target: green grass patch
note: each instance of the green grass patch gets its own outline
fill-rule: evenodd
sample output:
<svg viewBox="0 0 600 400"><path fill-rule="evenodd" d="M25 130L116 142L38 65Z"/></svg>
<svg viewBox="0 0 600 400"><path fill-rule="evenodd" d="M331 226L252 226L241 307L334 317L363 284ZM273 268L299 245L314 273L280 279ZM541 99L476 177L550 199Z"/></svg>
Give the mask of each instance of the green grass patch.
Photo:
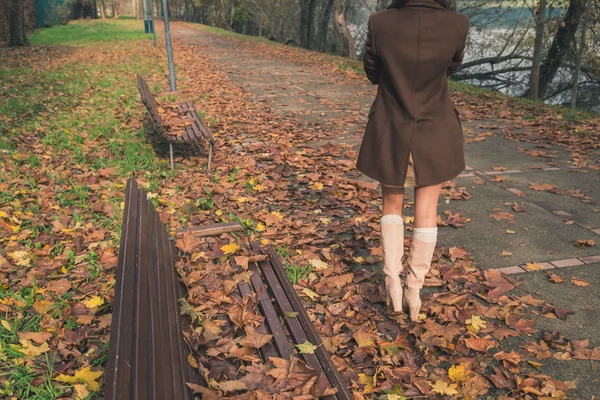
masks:
<svg viewBox="0 0 600 400"><path fill-rule="evenodd" d="M125 40L152 40L152 35L144 34L143 22L137 21L97 21L77 20L65 25L42 29L29 38L30 43L35 46L44 45L96 45L103 42Z"/></svg>

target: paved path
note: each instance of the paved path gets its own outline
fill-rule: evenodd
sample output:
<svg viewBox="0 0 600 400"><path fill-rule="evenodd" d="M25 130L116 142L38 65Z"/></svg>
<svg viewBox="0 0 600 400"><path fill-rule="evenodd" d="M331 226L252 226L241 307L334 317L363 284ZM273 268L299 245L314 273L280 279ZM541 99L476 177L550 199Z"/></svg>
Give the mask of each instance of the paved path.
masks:
<svg viewBox="0 0 600 400"><path fill-rule="evenodd" d="M463 122L466 140L485 132L490 132L483 141L465 143L467 170L455 180L457 188L464 188L472 198L466 201L440 201L440 213L457 213L469 219L463 228L440 228L438 245L465 247L481 268L501 268L524 282L519 290L535 293L537 297L576 312L566 321L537 317L537 328L559 331L572 339L590 339L591 346L600 346L600 321L597 308L600 302L600 172L590 169L572 167L570 153L559 146L545 146L508 140L504 134L519 127L506 120L467 120ZM259 55L246 48L243 43L195 29L188 25L175 23L173 27L173 38L198 47L199 57L210 57L216 67L227 73L232 81L241 86L255 99L266 103L279 113L299 118L306 124L319 124L324 127L344 125L344 134L316 139L311 145L321 146L330 141L359 147L366 116L375 94L371 85L340 82L328 74L312 70L309 66ZM589 362L545 360L543 370L551 370L555 377L577 381L579 389L569 394L574 398L590 399L600 393L600 378ZM546 271L527 271L521 266L534 261L566 278L564 283L557 284L549 282ZM565 193L559 194L531 190L528 186L532 184L554 184ZM514 215L514 221L492 219L490 215L498 212L509 212ZM595 240L599 245L582 249L575 246L575 240ZM591 284L587 287L579 287L570 283L568 277L580 277ZM531 156L542 149L551 157L542 158ZM516 212L511 208L517 202L524 212ZM408 190L408 201L412 201L413 192ZM502 182L493 181L499 176L506 177ZM504 167L505 171L496 171L493 167Z"/></svg>

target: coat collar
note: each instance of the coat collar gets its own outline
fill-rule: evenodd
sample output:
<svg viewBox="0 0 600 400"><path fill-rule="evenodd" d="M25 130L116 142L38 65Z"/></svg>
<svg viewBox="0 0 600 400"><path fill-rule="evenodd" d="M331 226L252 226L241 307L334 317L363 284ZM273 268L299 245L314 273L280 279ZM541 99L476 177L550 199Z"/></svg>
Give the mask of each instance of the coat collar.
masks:
<svg viewBox="0 0 600 400"><path fill-rule="evenodd" d="M404 7L426 8L441 9L446 9L436 1L434 0L408 0Z"/></svg>

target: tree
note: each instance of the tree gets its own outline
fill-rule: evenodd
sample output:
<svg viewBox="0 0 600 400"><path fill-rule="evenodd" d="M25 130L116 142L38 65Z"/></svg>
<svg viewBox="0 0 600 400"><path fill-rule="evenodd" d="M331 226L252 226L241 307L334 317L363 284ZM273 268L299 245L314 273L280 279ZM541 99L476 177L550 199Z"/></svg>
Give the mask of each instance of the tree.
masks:
<svg viewBox="0 0 600 400"><path fill-rule="evenodd" d="M313 32L314 16L316 4L316 0L300 0L300 45L305 48L309 49L311 48Z"/></svg>
<svg viewBox="0 0 600 400"><path fill-rule="evenodd" d="M571 96L571 108L576 109L579 80L581 70L581 66L586 46L586 35L592 7L592 0L587 0L586 10L582 27L580 42L576 57L576 64L573 79L572 91Z"/></svg>
<svg viewBox="0 0 600 400"><path fill-rule="evenodd" d="M356 50L356 46L355 41L347 25L345 16L347 4L347 0L335 0L334 4L334 8L335 26L339 36L342 43L342 54L353 59L357 59Z"/></svg>
<svg viewBox="0 0 600 400"><path fill-rule="evenodd" d="M564 18L560 25L554 38L552 44L540 69L539 96L544 97L558 70L564 57L570 49L575 40L575 35L579 25L582 16L585 10L584 0L571 0Z"/></svg>
<svg viewBox="0 0 600 400"><path fill-rule="evenodd" d="M327 52L329 26L333 9L334 1L336 0L327 0L325 7L321 16L318 33L319 41L319 51L323 52Z"/></svg>
<svg viewBox="0 0 600 400"><path fill-rule="evenodd" d="M545 27L546 17L547 0L540 0L539 5L535 14L536 28L534 51L532 66L530 89L530 99L539 100L539 80L542 57L542 51Z"/></svg>
<svg viewBox="0 0 600 400"><path fill-rule="evenodd" d="M10 19L10 39L9 46L24 46L29 44L26 34L25 27L25 15L24 2L21 0L11 0Z"/></svg>

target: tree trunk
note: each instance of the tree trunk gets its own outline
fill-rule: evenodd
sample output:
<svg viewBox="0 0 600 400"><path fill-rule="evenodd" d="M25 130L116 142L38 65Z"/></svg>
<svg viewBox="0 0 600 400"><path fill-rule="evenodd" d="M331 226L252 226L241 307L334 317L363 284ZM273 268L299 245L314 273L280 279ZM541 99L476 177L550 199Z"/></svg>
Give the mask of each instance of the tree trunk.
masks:
<svg viewBox="0 0 600 400"><path fill-rule="evenodd" d="M300 0L300 46L304 48L309 48L309 36L308 32L309 28L309 14L310 2L313 0Z"/></svg>
<svg viewBox="0 0 600 400"><path fill-rule="evenodd" d="M585 53L586 43L586 36L587 32L588 24L590 17L592 5L592 0L587 0L586 11L584 16L579 47L577 53L575 70L573 78L573 83L571 97L571 108L576 109L579 80L579 79L583 57Z"/></svg>
<svg viewBox="0 0 600 400"><path fill-rule="evenodd" d="M316 0L310 0L308 8L308 18L307 33L307 37L308 49L312 49L316 47L314 41L315 30L314 25L315 14L316 4Z"/></svg>
<svg viewBox="0 0 600 400"><path fill-rule="evenodd" d="M542 99L547 91L565 55L569 50L575 39L575 34L582 16L585 10L584 0L571 0L564 19L560 25L554 38L550 49L540 70L539 95Z"/></svg>
<svg viewBox="0 0 600 400"><path fill-rule="evenodd" d="M25 30L25 19L24 4L22 0L12 0L10 6L11 6L10 13L10 39L9 46L24 46L29 45Z"/></svg>
<svg viewBox="0 0 600 400"><path fill-rule="evenodd" d="M105 0L100 0L100 8L101 18L104 19L106 18L106 11Z"/></svg>
<svg viewBox="0 0 600 400"><path fill-rule="evenodd" d="M353 59L357 59L356 50L356 46L354 40L348 27L346 21L345 15L347 3L347 0L335 0L334 5L334 11L335 23L336 29L340 37L342 44L342 54Z"/></svg>
<svg viewBox="0 0 600 400"><path fill-rule="evenodd" d="M116 4L117 0L112 0L111 4L112 8L112 18L114 18L114 19L118 18L117 6Z"/></svg>
<svg viewBox="0 0 600 400"><path fill-rule="evenodd" d="M319 47L320 52L327 52L328 39L329 25L333 8L334 2L336 0L328 0L325 8L321 17L319 25L318 37L320 38Z"/></svg>
<svg viewBox="0 0 600 400"><path fill-rule="evenodd" d="M536 32L534 48L530 86L530 98L534 100L539 100L539 80L542 57L542 50L546 19L546 12L547 0L540 0L538 8L535 16L536 24Z"/></svg>

